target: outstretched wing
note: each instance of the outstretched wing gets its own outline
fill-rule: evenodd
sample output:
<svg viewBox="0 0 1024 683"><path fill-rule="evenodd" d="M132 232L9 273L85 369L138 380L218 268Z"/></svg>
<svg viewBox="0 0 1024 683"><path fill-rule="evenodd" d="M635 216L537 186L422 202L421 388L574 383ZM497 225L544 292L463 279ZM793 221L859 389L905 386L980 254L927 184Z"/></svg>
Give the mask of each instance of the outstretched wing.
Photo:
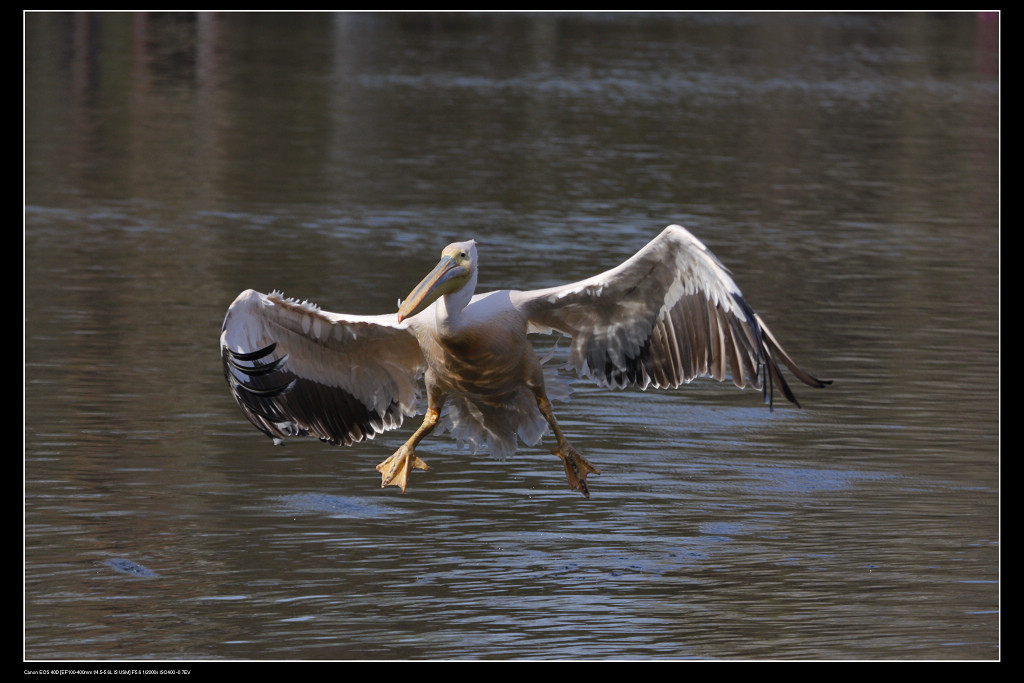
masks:
<svg viewBox="0 0 1024 683"><path fill-rule="evenodd" d="M314 436L331 443L348 445L400 426L405 416L415 415L420 378L426 366L416 338L394 315L350 316L326 312L311 304L284 298L279 292L266 295L247 289L232 303L225 317L221 339L221 352L225 377L241 410L254 425L276 441L293 436Z"/></svg>
<svg viewBox="0 0 1024 683"><path fill-rule="evenodd" d="M779 363L785 364L798 379L815 388L831 383L814 378L797 366L746 302L726 269L702 243L681 226L671 225L621 266L581 282L531 292L512 292L514 304L526 315L532 332L558 331L572 338L569 361L580 375L589 377L606 386L675 387L702 375L722 380L729 375L736 386L760 388L771 406L776 385L791 402L798 403L781 373Z"/></svg>

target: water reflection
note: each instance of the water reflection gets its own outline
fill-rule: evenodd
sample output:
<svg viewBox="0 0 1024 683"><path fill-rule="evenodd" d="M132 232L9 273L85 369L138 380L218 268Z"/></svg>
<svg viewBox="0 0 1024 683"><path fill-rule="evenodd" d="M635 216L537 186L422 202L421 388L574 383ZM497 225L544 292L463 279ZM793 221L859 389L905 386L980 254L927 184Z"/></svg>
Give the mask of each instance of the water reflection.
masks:
<svg viewBox="0 0 1024 683"><path fill-rule="evenodd" d="M87 658L990 658L998 656L998 401L997 20L986 15L248 15L30 14L26 22L25 403L25 653L30 659ZM801 364L838 381L828 392L801 393L805 409L766 411L756 394L701 383L668 393L603 392L583 384L558 414L575 445L602 469L589 502L570 496L556 460L543 449L522 449L510 463L471 458L443 437L425 444L432 472L418 473L407 496L381 490L373 466L402 442L405 430L347 450L303 443L275 449L243 421L224 386L215 345L225 307L243 288L275 289L354 314L391 310L448 241L474 236L481 244L481 287L540 287L587 277L621 261L670 221L686 224L731 268L747 297Z"/></svg>

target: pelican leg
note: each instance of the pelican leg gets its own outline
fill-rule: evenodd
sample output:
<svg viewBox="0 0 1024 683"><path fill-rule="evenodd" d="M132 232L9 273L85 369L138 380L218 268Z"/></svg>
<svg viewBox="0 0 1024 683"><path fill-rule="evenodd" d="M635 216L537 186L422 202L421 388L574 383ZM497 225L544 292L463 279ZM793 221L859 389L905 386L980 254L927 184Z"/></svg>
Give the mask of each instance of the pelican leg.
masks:
<svg viewBox="0 0 1024 683"><path fill-rule="evenodd" d="M406 491L408 476L411 469L430 470L429 466L425 462L415 455L414 451L419 442L433 430L439 418L439 407L428 407L421 425L407 441L392 455L375 467L382 475L381 489L391 485L400 487L403 493Z"/></svg>
<svg viewBox="0 0 1024 683"><path fill-rule="evenodd" d="M585 480L588 474L600 474L599 470L595 467L570 444L562 432L554 416L550 402L542 390L535 390L536 399L539 409L551 427L558 442L558 447L551 452L560 458L564 467L570 489L580 491L584 497L589 498L589 490Z"/></svg>

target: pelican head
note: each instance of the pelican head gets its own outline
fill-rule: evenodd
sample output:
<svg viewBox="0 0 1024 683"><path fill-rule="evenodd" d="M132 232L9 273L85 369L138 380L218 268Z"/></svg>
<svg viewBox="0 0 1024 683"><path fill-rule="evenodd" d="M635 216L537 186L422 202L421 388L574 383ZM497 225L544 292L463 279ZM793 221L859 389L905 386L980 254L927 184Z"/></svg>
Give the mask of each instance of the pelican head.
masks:
<svg viewBox="0 0 1024 683"><path fill-rule="evenodd" d="M441 259L431 272L417 285L399 307L398 318L400 322L419 313L443 295L458 291L469 284L474 278L476 259L476 241L469 241L450 244L443 250Z"/></svg>

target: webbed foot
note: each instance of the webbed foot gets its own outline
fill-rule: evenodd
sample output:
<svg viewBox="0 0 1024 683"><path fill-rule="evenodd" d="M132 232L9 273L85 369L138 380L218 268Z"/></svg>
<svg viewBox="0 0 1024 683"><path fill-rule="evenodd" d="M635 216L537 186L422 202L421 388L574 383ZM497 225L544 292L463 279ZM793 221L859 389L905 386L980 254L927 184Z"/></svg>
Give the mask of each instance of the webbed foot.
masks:
<svg viewBox="0 0 1024 683"><path fill-rule="evenodd" d="M399 486L404 494L407 486L410 469L430 470L429 466L425 462L415 455L414 449L409 444L405 444L392 455L375 467L382 475L381 489L390 486Z"/></svg>
<svg viewBox="0 0 1024 683"><path fill-rule="evenodd" d="M589 498L589 491L586 481L587 474L600 474L599 470L569 444L568 441L563 440L558 448L551 452L561 458L567 477L569 488L573 490L579 490L585 498Z"/></svg>

